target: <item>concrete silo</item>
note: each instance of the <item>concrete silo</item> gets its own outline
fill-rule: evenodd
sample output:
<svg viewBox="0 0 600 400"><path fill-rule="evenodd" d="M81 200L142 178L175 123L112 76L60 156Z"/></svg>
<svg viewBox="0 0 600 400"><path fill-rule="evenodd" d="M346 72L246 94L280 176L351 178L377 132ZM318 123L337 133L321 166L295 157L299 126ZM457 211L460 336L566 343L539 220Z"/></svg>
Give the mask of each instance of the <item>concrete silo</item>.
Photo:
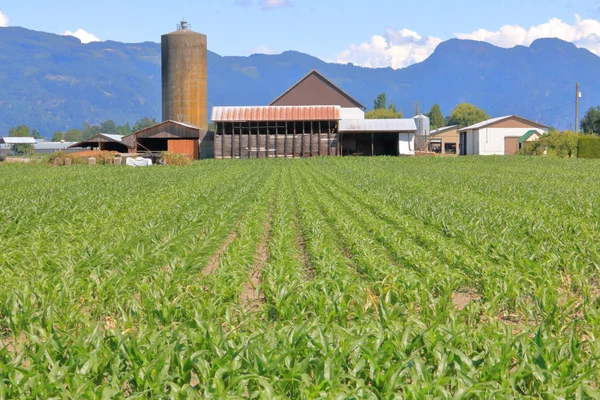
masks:
<svg viewBox="0 0 600 400"><path fill-rule="evenodd" d="M175 32L162 35L161 40L162 68L162 121L171 120L195 126L204 130L208 129L208 98L207 75L207 36L192 31L186 21L182 21Z"/></svg>

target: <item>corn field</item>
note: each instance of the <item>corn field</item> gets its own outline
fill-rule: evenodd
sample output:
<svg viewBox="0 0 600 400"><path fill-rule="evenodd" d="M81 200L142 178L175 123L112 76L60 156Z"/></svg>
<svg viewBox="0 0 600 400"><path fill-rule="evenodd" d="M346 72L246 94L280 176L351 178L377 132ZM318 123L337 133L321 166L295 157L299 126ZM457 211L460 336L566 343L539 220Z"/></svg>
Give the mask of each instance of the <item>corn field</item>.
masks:
<svg viewBox="0 0 600 400"><path fill-rule="evenodd" d="M464 158L330 158L295 160L216 160L199 162L190 167L154 167L143 169L109 166L50 167L39 165L0 165L0 399L150 398L313 399L535 398L558 399L600 399L600 165L595 161L512 157Z"/></svg>

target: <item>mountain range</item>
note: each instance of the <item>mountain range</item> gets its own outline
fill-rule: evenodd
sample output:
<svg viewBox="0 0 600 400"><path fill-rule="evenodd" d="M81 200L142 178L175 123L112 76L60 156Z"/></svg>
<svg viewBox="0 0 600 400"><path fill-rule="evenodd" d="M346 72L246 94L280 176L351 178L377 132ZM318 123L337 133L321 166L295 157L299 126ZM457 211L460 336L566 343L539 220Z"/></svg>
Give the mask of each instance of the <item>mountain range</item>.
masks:
<svg viewBox="0 0 600 400"><path fill-rule="evenodd" d="M424 112L437 102L446 116L457 103L470 102L480 107L493 116L514 114L565 130L574 122L575 83L580 82L583 92L581 116L587 107L600 104L600 96L593 95L600 91L600 58L589 51L558 39L538 39L528 47L501 48L482 42L453 39L439 45L433 54L423 62L399 70L365 68L349 64L328 63L306 54L290 51L277 55L258 54L245 57L220 56L212 52L208 53L209 106L266 105L311 70L316 69L369 108L377 95L383 91L406 116L413 116L417 102ZM5 135L9 128L18 124L26 124L49 137L55 131L81 126L84 121L94 124L110 119L119 124L133 122L144 116L161 118L160 44L150 42L129 44L111 41L83 44L76 38L35 31L17 27L0 28L0 136Z"/></svg>

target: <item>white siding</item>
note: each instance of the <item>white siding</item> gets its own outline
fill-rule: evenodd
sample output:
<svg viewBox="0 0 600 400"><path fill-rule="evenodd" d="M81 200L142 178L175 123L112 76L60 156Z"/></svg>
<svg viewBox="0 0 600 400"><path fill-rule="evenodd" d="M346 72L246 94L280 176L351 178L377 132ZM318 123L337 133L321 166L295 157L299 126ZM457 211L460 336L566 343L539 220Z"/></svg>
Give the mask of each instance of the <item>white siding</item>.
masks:
<svg viewBox="0 0 600 400"><path fill-rule="evenodd" d="M358 108L341 108L341 111L340 116L342 120L358 120L365 119L364 115L365 115L364 111L362 109Z"/></svg>
<svg viewBox="0 0 600 400"><path fill-rule="evenodd" d="M475 131L479 141L478 150L478 154L483 155L505 155L505 137L521 137L533 128L529 128L485 128ZM533 129L543 133L544 131L540 129Z"/></svg>
<svg viewBox="0 0 600 400"><path fill-rule="evenodd" d="M415 135L411 133L399 133L399 155L414 155L414 139Z"/></svg>

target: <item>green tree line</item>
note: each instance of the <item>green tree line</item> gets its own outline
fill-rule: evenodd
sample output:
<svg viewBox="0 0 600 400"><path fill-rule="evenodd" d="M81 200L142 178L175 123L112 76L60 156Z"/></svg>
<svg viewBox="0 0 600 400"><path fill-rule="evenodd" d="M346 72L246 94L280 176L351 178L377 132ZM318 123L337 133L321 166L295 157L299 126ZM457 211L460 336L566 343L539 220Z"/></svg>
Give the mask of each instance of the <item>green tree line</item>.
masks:
<svg viewBox="0 0 600 400"><path fill-rule="evenodd" d="M67 142L78 142L94 136L100 133L128 135L157 124L156 118L145 117L140 119L132 126L128 123L122 125L118 125L112 120L108 120L98 125L92 125L86 122L79 128L74 128L64 131L57 131L52 134L51 141L57 142L63 140ZM38 139L44 139L43 135L35 129L31 129L28 125L23 124L9 129L8 136L13 137L32 137Z"/></svg>

